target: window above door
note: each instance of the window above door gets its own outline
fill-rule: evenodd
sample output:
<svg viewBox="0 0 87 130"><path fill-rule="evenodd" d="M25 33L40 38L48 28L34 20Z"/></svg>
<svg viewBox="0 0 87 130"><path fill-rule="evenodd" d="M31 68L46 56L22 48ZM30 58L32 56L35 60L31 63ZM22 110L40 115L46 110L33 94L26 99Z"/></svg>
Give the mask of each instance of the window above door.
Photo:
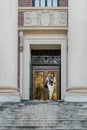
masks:
<svg viewBox="0 0 87 130"><path fill-rule="evenodd" d="M58 7L59 5L59 0L34 0L34 6L37 7Z"/></svg>

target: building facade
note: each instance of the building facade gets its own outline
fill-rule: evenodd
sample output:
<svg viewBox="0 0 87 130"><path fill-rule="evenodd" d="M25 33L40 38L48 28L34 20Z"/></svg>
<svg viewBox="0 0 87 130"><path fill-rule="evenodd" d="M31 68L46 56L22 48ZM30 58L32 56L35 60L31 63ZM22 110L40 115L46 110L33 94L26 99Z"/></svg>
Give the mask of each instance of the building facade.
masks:
<svg viewBox="0 0 87 130"><path fill-rule="evenodd" d="M86 69L87 63L87 43L86 45L87 39L87 26L86 21L87 23L86 10L86 0L80 1L80 5L78 0L8 0L8 2L5 0L0 0L0 26L1 30L0 37L0 102L18 102L21 100L48 100L48 90L45 86L47 76L52 72L54 72L56 79L56 83L54 87L53 100L63 100L73 102L87 102L87 73ZM79 9L78 7L79 4Z"/></svg>

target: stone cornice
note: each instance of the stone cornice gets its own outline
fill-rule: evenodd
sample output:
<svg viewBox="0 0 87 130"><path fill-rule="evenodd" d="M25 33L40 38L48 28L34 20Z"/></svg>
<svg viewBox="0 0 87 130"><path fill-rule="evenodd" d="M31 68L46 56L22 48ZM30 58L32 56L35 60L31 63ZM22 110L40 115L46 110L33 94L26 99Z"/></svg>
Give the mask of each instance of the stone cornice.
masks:
<svg viewBox="0 0 87 130"><path fill-rule="evenodd" d="M59 27L43 27L45 26L41 27L32 27L34 26L29 27L25 27L21 26L22 27L18 27L18 30L61 30L68 31L68 27L61 27L63 26Z"/></svg>
<svg viewBox="0 0 87 130"><path fill-rule="evenodd" d="M68 7L18 7L19 12L20 11L24 10L22 11L31 10L68 10Z"/></svg>

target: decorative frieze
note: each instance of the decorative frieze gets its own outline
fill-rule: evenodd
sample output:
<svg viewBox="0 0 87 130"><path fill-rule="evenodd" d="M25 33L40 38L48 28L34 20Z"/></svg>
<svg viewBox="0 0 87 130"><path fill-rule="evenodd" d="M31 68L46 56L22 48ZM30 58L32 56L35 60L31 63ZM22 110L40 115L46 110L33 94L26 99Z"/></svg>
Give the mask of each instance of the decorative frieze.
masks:
<svg viewBox="0 0 87 130"><path fill-rule="evenodd" d="M30 10L25 12L24 13L24 25L25 27L30 26L67 26L67 10Z"/></svg>

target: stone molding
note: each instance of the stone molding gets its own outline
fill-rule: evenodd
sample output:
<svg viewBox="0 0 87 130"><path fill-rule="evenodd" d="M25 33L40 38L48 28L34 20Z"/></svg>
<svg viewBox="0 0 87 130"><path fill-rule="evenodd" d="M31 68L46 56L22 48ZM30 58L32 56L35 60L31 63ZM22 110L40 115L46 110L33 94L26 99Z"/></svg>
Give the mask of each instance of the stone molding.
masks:
<svg viewBox="0 0 87 130"><path fill-rule="evenodd" d="M3 95L8 95L15 96L19 96L20 95L19 92L20 92L19 88L13 87L14 86L10 87L7 87L3 86L5 87L0 87L0 96Z"/></svg>
<svg viewBox="0 0 87 130"><path fill-rule="evenodd" d="M4 89L2 90L6 89L10 90L10 89L14 90L19 91L19 88L13 87L14 86L9 87L5 86L7 87L3 86L5 87L0 87L0 90Z"/></svg>
<svg viewBox="0 0 87 130"><path fill-rule="evenodd" d="M29 100L30 98L30 88L29 88L31 84L30 83L31 77L30 79L31 73L30 65L31 63L31 50L33 49L37 49L37 44L39 48L39 49L43 49L43 45L44 47L44 49L48 49L49 50L52 44L53 45L54 43L54 48L51 49L57 49L55 50L60 49L57 47L61 46L61 71L62 69L61 73L62 77L61 82L61 99L64 99L65 92L66 88L65 88L67 83L66 82L67 75L66 70L67 72L66 68L67 62L66 64L67 58L66 56L67 52L66 48L67 46L67 39L66 34L24 34L24 44L23 59L23 69L22 67L23 72L23 76L21 77L23 80L23 84L21 89L20 87L22 94L21 94L23 98L24 99L25 99ZM48 44L48 48L47 46Z"/></svg>
<svg viewBox="0 0 87 130"><path fill-rule="evenodd" d="M66 89L67 92L74 93L87 93L87 87L84 86L80 87L82 86L78 87L71 87Z"/></svg>

